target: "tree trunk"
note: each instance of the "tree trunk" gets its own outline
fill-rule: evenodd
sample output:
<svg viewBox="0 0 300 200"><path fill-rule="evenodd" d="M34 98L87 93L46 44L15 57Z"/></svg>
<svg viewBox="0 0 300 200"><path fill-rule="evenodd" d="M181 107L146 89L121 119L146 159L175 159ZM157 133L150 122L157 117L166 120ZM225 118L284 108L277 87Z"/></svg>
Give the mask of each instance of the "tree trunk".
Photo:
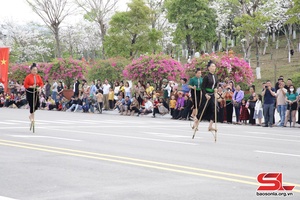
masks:
<svg viewBox="0 0 300 200"><path fill-rule="evenodd" d="M259 48L259 44L258 37L256 34L255 38L256 50L256 68L259 68L260 66L260 61Z"/></svg>
<svg viewBox="0 0 300 200"><path fill-rule="evenodd" d="M267 35L266 40L264 46L263 55L267 54L266 53L266 50L268 46L269 35L268 37Z"/></svg>
<svg viewBox="0 0 300 200"><path fill-rule="evenodd" d="M186 35L186 40L188 52L188 54L189 56L192 49L192 42L191 35Z"/></svg>
<svg viewBox="0 0 300 200"><path fill-rule="evenodd" d="M52 28L54 29L54 31L56 46L56 54L58 58L61 58L62 57L61 54L60 40L59 35L59 28L60 27L56 26Z"/></svg>

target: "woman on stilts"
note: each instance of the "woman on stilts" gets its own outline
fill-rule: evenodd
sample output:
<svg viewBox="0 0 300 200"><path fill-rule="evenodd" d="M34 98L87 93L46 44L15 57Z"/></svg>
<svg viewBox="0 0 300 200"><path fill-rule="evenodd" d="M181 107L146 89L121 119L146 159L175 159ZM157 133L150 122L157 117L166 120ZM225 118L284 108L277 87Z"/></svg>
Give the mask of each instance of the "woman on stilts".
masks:
<svg viewBox="0 0 300 200"><path fill-rule="evenodd" d="M31 123L35 122L34 121L34 112L38 109L40 105L39 96L40 89L44 86L42 79L37 73L38 72L37 67L35 63L33 63L30 67L30 71L31 73L27 75L24 81L24 86L26 89L26 98L28 102L30 109L30 113L29 118Z"/></svg>
<svg viewBox="0 0 300 200"><path fill-rule="evenodd" d="M192 117L195 118L196 116L201 103L201 87L203 80L201 70L202 69L198 68L197 69L195 73L195 77L191 78L189 82L189 88L191 88L191 96L193 104L193 108Z"/></svg>
<svg viewBox="0 0 300 200"><path fill-rule="evenodd" d="M218 82L217 75L215 75L216 68L215 64L211 61L209 61L207 65L209 72L205 77L204 75L202 86L202 102L196 118L194 122L193 128L197 130L199 122L203 119L209 120L209 124L208 131L212 131L216 132L217 130L212 126L215 121L216 116L215 99L215 94L218 86ZM199 97L197 96L197 98L201 98Z"/></svg>

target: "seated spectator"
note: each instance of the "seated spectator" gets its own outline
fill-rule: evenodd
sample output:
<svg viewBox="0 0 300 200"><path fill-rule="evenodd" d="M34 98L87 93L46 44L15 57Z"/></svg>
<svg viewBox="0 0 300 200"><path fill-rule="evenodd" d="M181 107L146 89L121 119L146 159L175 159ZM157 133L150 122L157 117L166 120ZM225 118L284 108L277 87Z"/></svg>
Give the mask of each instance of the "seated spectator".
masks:
<svg viewBox="0 0 300 200"><path fill-rule="evenodd" d="M144 106L141 106L141 110L140 108L138 115L137 115L138 117L141 113L143 114L147 114L152 113L153 107L153 103L148 99L150 98L146 97L144 99L145 102Z"/></svg>
<svg viewBox="0 0 300 200"><path fill-rule="evenodd" d="M132 117L136 111L137 114L139 111L139 103L137 99L135 98L137 97L133 97L132 99L132 103L131 103L129 108L131 109L129 109L130 111Z"/></svg>
<svg viewBox="0 0 300 200"><path fill-rule="evenodd" d="M121 113L121 109L123 105L125 100L123 99L122 94L119 94L118 97L118 99L115 104L114 110L117 109L119 110L119 113Z"/></svg>
<svg viewBox="0 0 300 200"><path fill-rule="evenodd" d="M54 98L53 100L51 96L50 95L46 104L49 111L50 110L54 110L52 109L56 108L56 104L54 100Z"/></svg>
<svg viewBox="0 0 300 200"><path fill-rule="evenodd" d="M128 115L129 114L130 116L130 110L129 110L131 102L129 96L126 96L122 106L120 110L121 111L121 115Z"/></svg>
<svg viewBox="0 0 300 200"><path fill-rule="evenodd" d="M154 107L153 112L153 116L155 119L155 114L158 113L162 115L164 115L168 113L169 113L169 107L165 100L162 98L160 98L158 104L157 102L155 106Z"/></svg>
<svg viewBox="0 0 300 200"><path fill-rule="evenodd" d="M185 107L184 103L185 99L184 100L183 94L180 90L178 93L178 98L176 104L176 108L175 106L174 112L172 118L173 119L179 119L181 116L184 109L184 105Z"/></svg>
<svg viewBox="0 0 300 200"><path fill-rule="evenodd" d="M71 104L70 108L69 108L65 111L70 112L74 110L75 113L76 111L78 108L80 104L78 103L82 103L81 102L78 97L79 96L76 96L71 99L71 102L68 103ZM77 109L76 108L77 106Z"/></svg>
<svg viewBox="0 0 300 200"><path fill-rule="evenodd" d="M40 98L40 103L41 109L45 109L46 107L46 102L47 104L45 96L42 94Z"/></svg>
<svg viewBox="0 0 300 200"><path fill-rule="evenodd" d="M0 94L0 107L4 107L5 99L3 94Z"/></svg>
<svg viewBox="0 0 300 200"><path fill-rule="evenodd" d="M190 119L188 118L191 116L192 112L193 103L188 95L185 95L184 98L184 108L181 115L179 119L184 120Z"/></svg>
<svg viewBox="0 0 300 200"><path fill-rule="evenodd" d="M82 109L84 113L88 113L89 111L89 104L85 102L82 102Z"/></svg>
<svg viewBox="0 0 300 200"><path fill-rule="evenodd" d="M19 108L25 105L26 103L26 98L24 102L24 97L22 97L21 93L18 93L14 101L14 105L15 104L17 108Z"/></svg>

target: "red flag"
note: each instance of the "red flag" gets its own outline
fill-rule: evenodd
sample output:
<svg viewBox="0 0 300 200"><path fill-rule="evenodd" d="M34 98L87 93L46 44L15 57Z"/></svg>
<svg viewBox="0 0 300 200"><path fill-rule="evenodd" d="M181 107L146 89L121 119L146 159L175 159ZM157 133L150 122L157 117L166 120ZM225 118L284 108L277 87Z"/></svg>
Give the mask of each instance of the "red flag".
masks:
<svg viewBox="0 0 300 200"><path fill-rule="evenodd" d="M9 91L8 90L8 73L9 57L9 48L0 48L0 82L2 82L4 84L5 88L5 92Z"/></svg>

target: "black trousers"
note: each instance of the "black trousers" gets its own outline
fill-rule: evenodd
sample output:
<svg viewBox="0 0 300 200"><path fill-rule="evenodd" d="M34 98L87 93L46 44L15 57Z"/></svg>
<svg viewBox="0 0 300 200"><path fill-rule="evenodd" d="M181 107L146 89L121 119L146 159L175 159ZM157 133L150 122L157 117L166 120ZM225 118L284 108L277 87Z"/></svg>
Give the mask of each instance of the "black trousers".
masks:
<svg viewBox="0 0 300 200"><path fill-rule="evenodd" d="M34 113L40 106L39 95L37 91L35 89L35 93L33 93L33 89L29 88L31 89L27 89L26 94L26 98L28 103L30 107L30 113ZM33 97L33 96L35 96L35 101Z"/></svg>
<svg viewBox="0 0 300 200"><path fill-rule="evenodd" d="M232 123L233 109L233 104L232 103L228 103L227 105L226 103L226 116L227 122Z"/></svg>
<svg viewBox="0 0 300 200"><path fill-rule="evenodd" d="M218 112L217 121L223 123L224 119L224 107L221 108L220 105L220 103L218 103L219 107Z"/></svg>
<svg viewBox="0 0 300 200"><path fill-rule="evenodd" d="M256 120L254 119L253 118L255 110L255 108L249 108L250 112L249 119L249 123L253 125L256 124Z"/></svg>

